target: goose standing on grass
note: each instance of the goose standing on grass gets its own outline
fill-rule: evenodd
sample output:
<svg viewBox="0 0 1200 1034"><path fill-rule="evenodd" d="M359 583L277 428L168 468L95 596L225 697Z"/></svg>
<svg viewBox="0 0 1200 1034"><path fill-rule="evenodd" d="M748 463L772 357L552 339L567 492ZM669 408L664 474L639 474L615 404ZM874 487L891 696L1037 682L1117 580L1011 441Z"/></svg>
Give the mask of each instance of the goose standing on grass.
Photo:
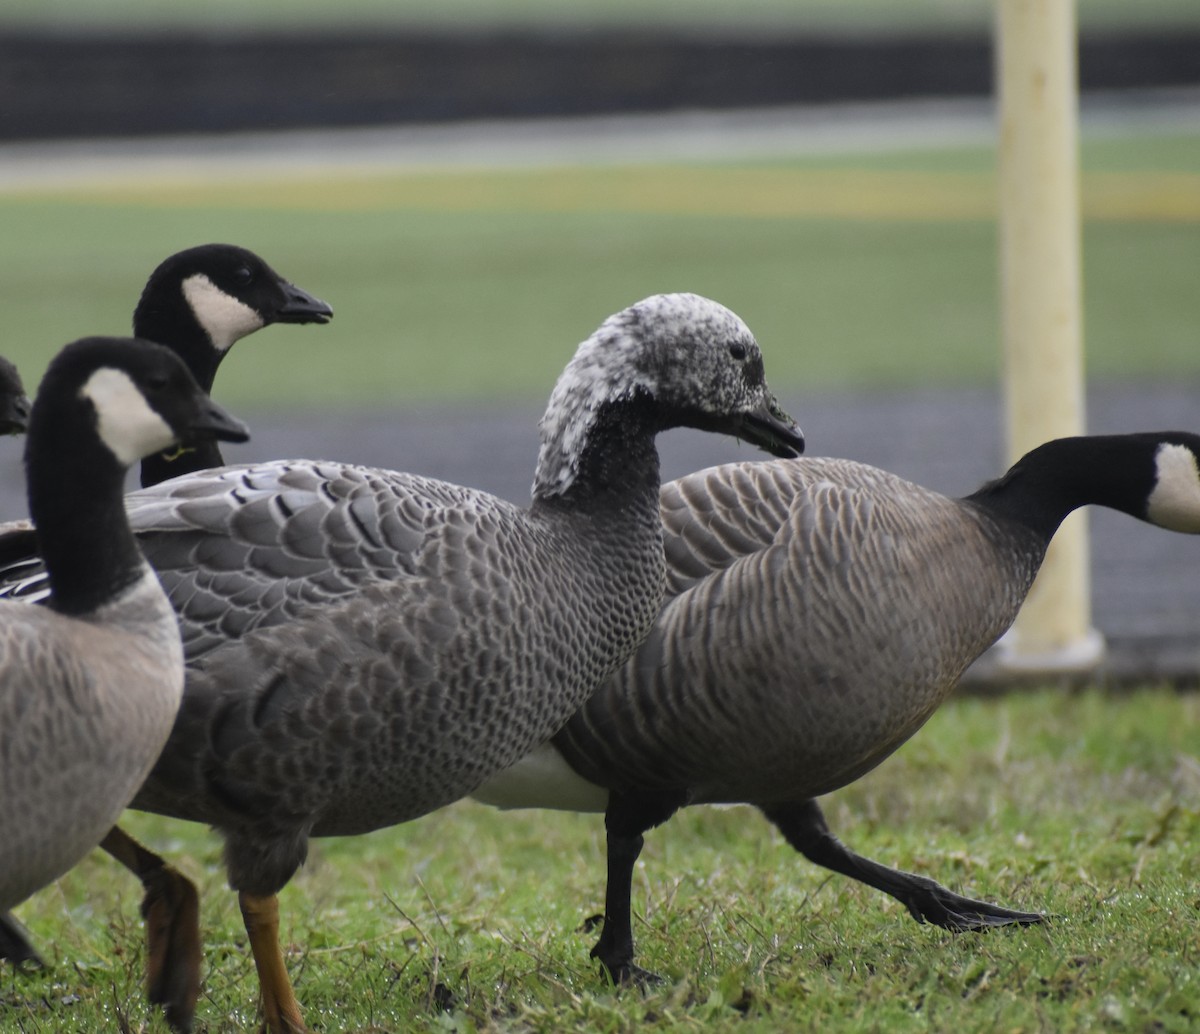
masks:
<svg viewBox="0 0 1200 1034"><path fill-rule="evenodd" d="M30 410L30 403L15 365L5 358L0 357L0 435L16 435L24 433L27 427Z"/></svg>
<svg viewBox="0 0 1200 1034"><path fill-rule="evenodd" d="M181 358L201 388L211 394L218 367L237 341L271 324L325 324L334 316L330 306L282 277L256 253L235 245L212 243L181 250L161 262L148 278L133 314L133 336L166 345ZM158 1001L169 992L156 985L164 951L199 953L199 943L161 944L161 932L183 929L173 918L173 912L195 913L196 894L191 882L117 829L100 843L103 848L138 875L147 890L143 908L150 947L150 1000ZM144 457L140 472L142 486L151 486L169 478L222 465L223 459L216 439ZM14 917L0 913L0 958L20 962L39 958ZM2 528L4 554L16 558L36 552L34 534L29 521L16 521Z"/></svg>
<svg viewBox="0 0 1200 1034"><path fill-rule="evenodd" d="M65 347L47 369L30 416L26 456L29 503L50 588L47 607L0 603L0 909L8 909L65 872L99 841L132 797L158 755L172 725L183 691L183 656L175 616L159 582L141 554L124 514L123 487L126 468L144 455L213 438L245 441L245 428L210 401L175 355L155 344L129 339L87 338Z"/></svg>
<svg viewBox="0 0 1200 1034"><path fill-rule="evenodd" d="M541 444L530 507L524 510L484 493L412 475L326 462L284 461L198 473L134 494L128 499L131 522L179 613L189 667L184 701L173 734L134 806L214 825L225 836L227 873L239 899L260 978L265 1020L273 1032L305 1029L279 952L277 894L304 860L309 836L357 834L414 818L461 797L551 735L648 632L661 606L664 574L656 434L675 425L730 432L779 456L795 456L804 441L767 389L759 347L743 322L725 307L693 294L655 295L609 318L580 347L560 378L541 423ZM191 1022L187 1002L176 1002L172 1022L181 1027Z"/></svg>
<svg viewBox="0 0 1200 1034"><path fill-rule="evenodd" d="M475 797L495 805L606 812L609 872L603 928L592 954L618 983L652 976L635 967L630 911L632 873L646 832L689 803L754 804L808 860L877 888L904 903L913 917L954 931L1038 922L1045 917L959 896L927 878L892 869L852 852L830 832L815 798L850 783L877 765L918 730L953 690L962 672L1013 623L1054 533L1066 514L1088 503L1107 506L1169 530L1200 534L1200 437L1183 431L1059 439L1031 451L1000 478L962 500L951 499L859 462L820 458L715 467L663 486L662 503L668 570L668 599L654 630L631 659L590 698L551 742L479 790Z"/></svg>

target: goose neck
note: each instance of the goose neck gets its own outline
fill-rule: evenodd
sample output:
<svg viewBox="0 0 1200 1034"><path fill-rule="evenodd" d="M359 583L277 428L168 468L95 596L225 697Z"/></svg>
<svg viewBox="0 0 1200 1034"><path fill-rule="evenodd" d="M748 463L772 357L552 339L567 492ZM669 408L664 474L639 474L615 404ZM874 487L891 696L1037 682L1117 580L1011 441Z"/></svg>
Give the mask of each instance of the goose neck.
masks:
<svg viewBox="0 0 1200 1034"><path fill-rule="evenodd" d="M221 355L197 320L181 291L169 300L160 296L162 292L156 292L149 297L144 295L134 312L133 333L137 337L163 344L172 349L185 363L205 393L211 393Z"/></svg>
<svg viewBox="0 0 1200 1034"><path fill-rule="evenodd" d="M557 435L544 436L533 488L534 501L555 502L565 506L598 509L622 508L637 502L647 503L656 513L660 479L660 467L655 438L662 425L649 398L641 393L629 398L605 402L597 406L578 424L559 427Z"/></svg>
<svg viewBox="0 0 1200 1034"><path fill-rule="evenodd" d="M90 439L67 433L59 443L47 442L44 435L29 438L26 457L29 508L51 589L50 606L63 613L86 614L107 603L140 578L145 565L127 520L124 507L124 468L104 446L91 437L91 448L80 446Z"/></svg>
<svg viewBox="0 0 1200 1034"><path fill-rule="evenodd" d="M1138 435L1069 437L1048 442L1025 455L1000 479L985 485L967 499L986 510L1028 526L1047 542L1068 514L1084 505L1102 505L1145 520L1147 502L1155 481L1153 441Z"/></svg>

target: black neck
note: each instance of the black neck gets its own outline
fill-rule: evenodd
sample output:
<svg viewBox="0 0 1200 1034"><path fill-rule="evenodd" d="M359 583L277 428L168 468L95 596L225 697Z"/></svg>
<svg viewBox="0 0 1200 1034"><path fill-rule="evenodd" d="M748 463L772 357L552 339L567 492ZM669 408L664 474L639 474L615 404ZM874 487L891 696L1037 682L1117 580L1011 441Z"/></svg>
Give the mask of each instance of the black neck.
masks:
<svg viewBox="0 0 1200 1034"><path fill-rule="evenodd" d="M196 318L181 289L167 293L148 290L149 299L144 295L134 313L133 328L135 336L167 345L184 361L203 390L210 395L222 354L216 349ZM207 442L197 448L176 454L172 460L161 454L145 458L141 463L140 482L145 488L177 476L222 466L224 461L217 443Z"/></svg>
<svg viewBox="0 0 1200 1034"><path fill-rule="evenodd" d="M67 614L84 614L110 601L140 577L143 561L125 514L123 493L125 469L96 436L94 428L85 424L92 415L76 403L46 413L30 431L25 455L30 515L36 527L39 547L51 587L50 607Z"/></svg>
<svg viewBox="0 0 1200 1034"><path fill-rule="evenodd" d="M595 414L586 443L578 460L576 478L565 491L546 500L568 508L585 507L591 511L626 507L634 502L643 503L649 498L656 513L660 481L660 467L655 438L663 426L661 409L656 409L648 398L639 395L633 399L606 403Z"/></svg>
<svg viewBox="0 0 1200 1034"><path fill-rule="evenodd" d="M148 289L135 310L133 318L133 331L135 336L166 345L184 361L203 390L210 394L218 366L223 356L215 347L197 320L181 289L168 292Z"/></svg>
<svg viewBox="0 0 1200 1034"><path fill-rule="evenodd" d="M1102 505L1145 520L1147 502L1156 478L1154 457L1158 446L1168 438L1159 434L1073 437L1054 440L1033 450L1016 463L1006 474L965 498L969 501L991 512L1026 525L1048 543L1065 516L1084 505Z"/></svg>
<svg viewBox="0 0 1200 1034"><path fill-rule="evenodd" d="M142 460L140 468L140 482L143 487L150 487L172 478L225 465L224 459L216 441L204 441L191 448L152 455Z"/></svg>

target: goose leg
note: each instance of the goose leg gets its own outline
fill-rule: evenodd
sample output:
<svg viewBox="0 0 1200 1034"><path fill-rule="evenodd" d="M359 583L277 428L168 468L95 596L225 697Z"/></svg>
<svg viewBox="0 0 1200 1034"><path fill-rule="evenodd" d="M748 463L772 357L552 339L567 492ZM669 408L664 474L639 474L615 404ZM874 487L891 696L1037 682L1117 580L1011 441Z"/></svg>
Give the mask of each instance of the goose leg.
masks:
<svg viewBox="0 0 1200 1034"><path fill-rule="evenodd" d="M1044 921L1047 917L1043 914L1017 911L958 895L929 878L890 868L857 854L845 846L829 829L816 800L760 808L768 819L776 825L791 845L811 862L874 887L903 903L918 922L929 922L955 932L1016 924L1027 925Z"/></svg>
<svg viewBox="0 0 1200 1034"><path fill-rule="evenodd" d="M242 891L239 895L239 903L259 978L264 1027L271 1034L308 1034L287 973L279 943L279 925L278 900L275 894L259 896Z"/></svg>
<svg viewBox="0 0 1200 1034"><path fill-rule="evenodd" d="M44 962L30 942L22 925L11 912L0 912L0 960L7 959L20 969L27 962L36 967L44 966Z"/></svg>
<svg viewBox="0 0 1200 1034"><path fill-rule="evenodd" d="M603 923L600 938L589 954L601 963L613 983L644 985L661 981L660 977L635 965L631 917L632 874L644 843L644 832L664 822L686 802L683 794L624 794L613 791L610 796L605 818L607 838L607 882Z"/></svg>
<svg viewBox="0 0 1200 1034"><path fill-rule="evenodd" d="M100 844L101 848L139 878L145 890L141 910L146 926L147 948L147 997L151 1004L161 1005L171 1028L184 1033L191 1029L199 994L202 951L200 934L198 893L193 883L159 856L140 844L118 827L113 827Z"/></svg>

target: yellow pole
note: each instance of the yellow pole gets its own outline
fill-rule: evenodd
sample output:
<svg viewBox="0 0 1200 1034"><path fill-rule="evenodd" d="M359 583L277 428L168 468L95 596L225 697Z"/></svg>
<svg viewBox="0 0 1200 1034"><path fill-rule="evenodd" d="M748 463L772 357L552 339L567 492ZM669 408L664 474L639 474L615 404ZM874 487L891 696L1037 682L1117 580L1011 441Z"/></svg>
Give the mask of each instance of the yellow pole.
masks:
<svg viewBox="0 0 1200 1034"><path fill-rule="evenodd" d="M1000 214L999 218L1000 280L1008 451L1013 460L1047 439L1084 433L1084 410L1077 107L1075 0L997 0ZM1012 633L1006 637L999 660L1011 668L1054 671L1087 669L1102 659L1103 641L1090 623L1087 529L1082 513L1067 520L1053 541L1040 574Z"/></svg>

